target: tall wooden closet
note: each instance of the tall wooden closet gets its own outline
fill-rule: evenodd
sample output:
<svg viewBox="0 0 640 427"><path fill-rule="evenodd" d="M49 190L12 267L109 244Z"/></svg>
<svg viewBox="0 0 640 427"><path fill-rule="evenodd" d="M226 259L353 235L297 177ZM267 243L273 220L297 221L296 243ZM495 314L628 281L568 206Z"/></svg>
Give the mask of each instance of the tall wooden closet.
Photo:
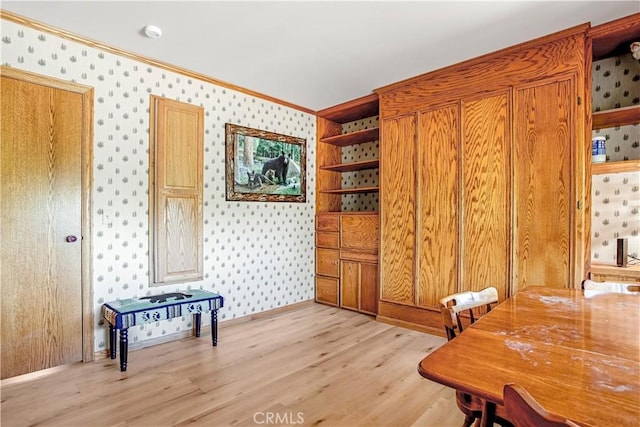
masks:
<svg viewBox="0 0 640 427"><path fill-rule="evenodd" d="M439 299L451 293L495 286L502 300L527 285L574 287L583 278L588 260L588 170L585 156L589 154L585 105L585 70L589 63L585 24L562 32L378 89L380 100L380 297L378 313L380 319L428 330L441 330L441 320L437 307Z"/></svg>

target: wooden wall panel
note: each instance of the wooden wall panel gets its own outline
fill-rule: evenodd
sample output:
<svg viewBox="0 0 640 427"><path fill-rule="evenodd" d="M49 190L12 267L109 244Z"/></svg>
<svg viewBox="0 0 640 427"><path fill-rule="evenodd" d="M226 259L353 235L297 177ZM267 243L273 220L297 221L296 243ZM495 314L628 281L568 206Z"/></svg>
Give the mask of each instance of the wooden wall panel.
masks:
<svg viewBox="0 0 640 427"><path fill-rule="evenodd" d="M529 285L539 285L565 287L570 283L570 248L571 212L573 208L571 177L571 146L574 142L573 125L571 114L576 98L574 76L565 80L541 82L536 85L516 88L514 106L514 134L515 156L514 162L515 206L515 265L514 292Z"/></svg>
<svg viewBox="0 0 640 427"><path fill-rule="evenodd" d="M510 144L509 111L509 92L497 95L462 102L463 130L462 157L462 194L461 199L463 216L461 260L461 281L459 291L478 290L490 286L497 287L501 301L508 295L510 272L509 242L510 200L509 192L510 172L509 150Z"/></svg>
<svg viewBox="0 0 640 427"><path fill-rule="evenodd" d="M414 305L415 219L415 180L416 172L415 163L416 151L415 144L416 124L414 115L382 120L381 124L380 159L381 189L380 198L381 220L381 300Z"/></svg>
<svg viewBox="0 0 640 427"><path fill-rule="evenodd" d="M458 248L458 155L460 119L458 103L437 109L420 113L419 122L418 161L419 161L418 188L418 234L419 250L417 296L417 305L421 307L437 307L440 298L455 292L457 288Z"/></svg>

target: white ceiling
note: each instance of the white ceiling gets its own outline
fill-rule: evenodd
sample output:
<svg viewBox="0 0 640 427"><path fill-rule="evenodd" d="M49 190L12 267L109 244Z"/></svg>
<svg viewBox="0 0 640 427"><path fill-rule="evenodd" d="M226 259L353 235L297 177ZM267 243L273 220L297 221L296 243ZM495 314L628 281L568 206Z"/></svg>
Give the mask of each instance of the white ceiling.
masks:
<svg viewBox="0 0 640 427"><path fill-rule="evenodd" d="M376 88L585 22L595 25L640 11L640 1L467 1L331 1L253 1L135 1L43 1L2 1L0 6L4 9L96 41L204 74L219 80L315 110L321 109L368 94ZM141 30L147 23L161 26L163 38L153 40L143 36Z"/></svg>

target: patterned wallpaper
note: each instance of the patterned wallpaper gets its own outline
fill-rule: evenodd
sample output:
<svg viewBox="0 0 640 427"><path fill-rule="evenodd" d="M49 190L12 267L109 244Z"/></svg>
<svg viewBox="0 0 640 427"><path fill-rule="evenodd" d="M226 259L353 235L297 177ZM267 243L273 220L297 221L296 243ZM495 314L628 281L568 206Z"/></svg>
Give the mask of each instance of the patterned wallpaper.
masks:
<svg viewBox="0 0 640 427"><path fill-rule="evenodd" d="M315 127L315 116L310 114L120 56L3 20L1 28L1 64L95 87L94 138L93 237L94 258L93 287L94 294L95 350L106 349L107 334L100 317L102 302L154 293L193 289L211 290L225 296L225 307L218 313L221 321L244 316L310 299L314 297ZM204 187L204 281L150 288L148 274L148 189L149 99L150 93L202 106L205 110ZM307 203L290 203L225 202L225 127L227 122L307 139ZM132 328L129 341L134 342L191 329L191 316ZM203 324L209 324L208 316L203 316Z"/></svg>
<svg viewBox="0 0 640 427"><path fill-rule="evenodd" d="M606 263L616 263L616 238L627 238L629 255L640 256L640 172L629 172L593 176L592 195L592 241L591 245L592 259ZM593 111L600 111L640 104L640 62L632 58L631 53L593 62ZM640 124L593 131L593 136L605 136L607 161L619 161L633 159L640 159Z"/></svg>
<svg viewBox="0 0 640 427"><path fill-rule="evenodd" d="M359 194L352 194L342 195L342 212L361 211L379 211L379 193L361 193ZM379 145L379 141L372 141L366 143L342 148L342 162L344 163L378 159ZM366 170L344 173L342 175L342 187L345 188L379 186L379 169L368 169ZM342 129L342 133L347 133L379 127L378 116L371 117L343 124Z"/></svg>

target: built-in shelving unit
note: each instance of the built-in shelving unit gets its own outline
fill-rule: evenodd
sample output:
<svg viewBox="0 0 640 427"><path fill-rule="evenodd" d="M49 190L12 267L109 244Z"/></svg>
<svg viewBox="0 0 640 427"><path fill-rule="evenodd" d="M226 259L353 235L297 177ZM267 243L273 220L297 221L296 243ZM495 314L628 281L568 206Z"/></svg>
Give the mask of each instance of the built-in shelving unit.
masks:
<svg viewBox="0 0 640 427"><path fill-rule="evenodd" d="M318 169L316 199L317 212L340 212L342 208L341 197L346 194L358 194L379 192L379 187L370 185L343 189L342 176L343 173L379 168L379 163L378 159L344 163L342 156L342 148L377 141L379 137L379 128L375 127L343 134L342 124L348 123L378 115L379 104L377 94L372 94L318 112L318 134L317 161Z"/></svg>
<svg viewBox="0 0 640 427"><path fill-rule="evenodd" d="M316 301L326 304L373 315L377 313L379 289L378 284L378 256L379 216L377 210L377 193L379 188L373 172L358 174L353 172L378 169L379 165L375 143L380 137L377 117L379 113L378 94L372 94L317 112L317 122L316 231ZM360 202L349 206L349 201L354 199ZM343 207L343 195L347 201Z"/></svg>
<svg viewBox="0 0 640 427"><path fill-rule="evenodd" d="M594 61L618 55L629 53L629 45L634 41L640 41L640 13L594 27L589 30L589 36L592 42L592 57ZM640 104L603 111L592 112L592 130L596 130L636 124L640 123ZM609 173L630 172L640 170L640 160L627 160L621 161L592 164L592 175Z"/></svg>

